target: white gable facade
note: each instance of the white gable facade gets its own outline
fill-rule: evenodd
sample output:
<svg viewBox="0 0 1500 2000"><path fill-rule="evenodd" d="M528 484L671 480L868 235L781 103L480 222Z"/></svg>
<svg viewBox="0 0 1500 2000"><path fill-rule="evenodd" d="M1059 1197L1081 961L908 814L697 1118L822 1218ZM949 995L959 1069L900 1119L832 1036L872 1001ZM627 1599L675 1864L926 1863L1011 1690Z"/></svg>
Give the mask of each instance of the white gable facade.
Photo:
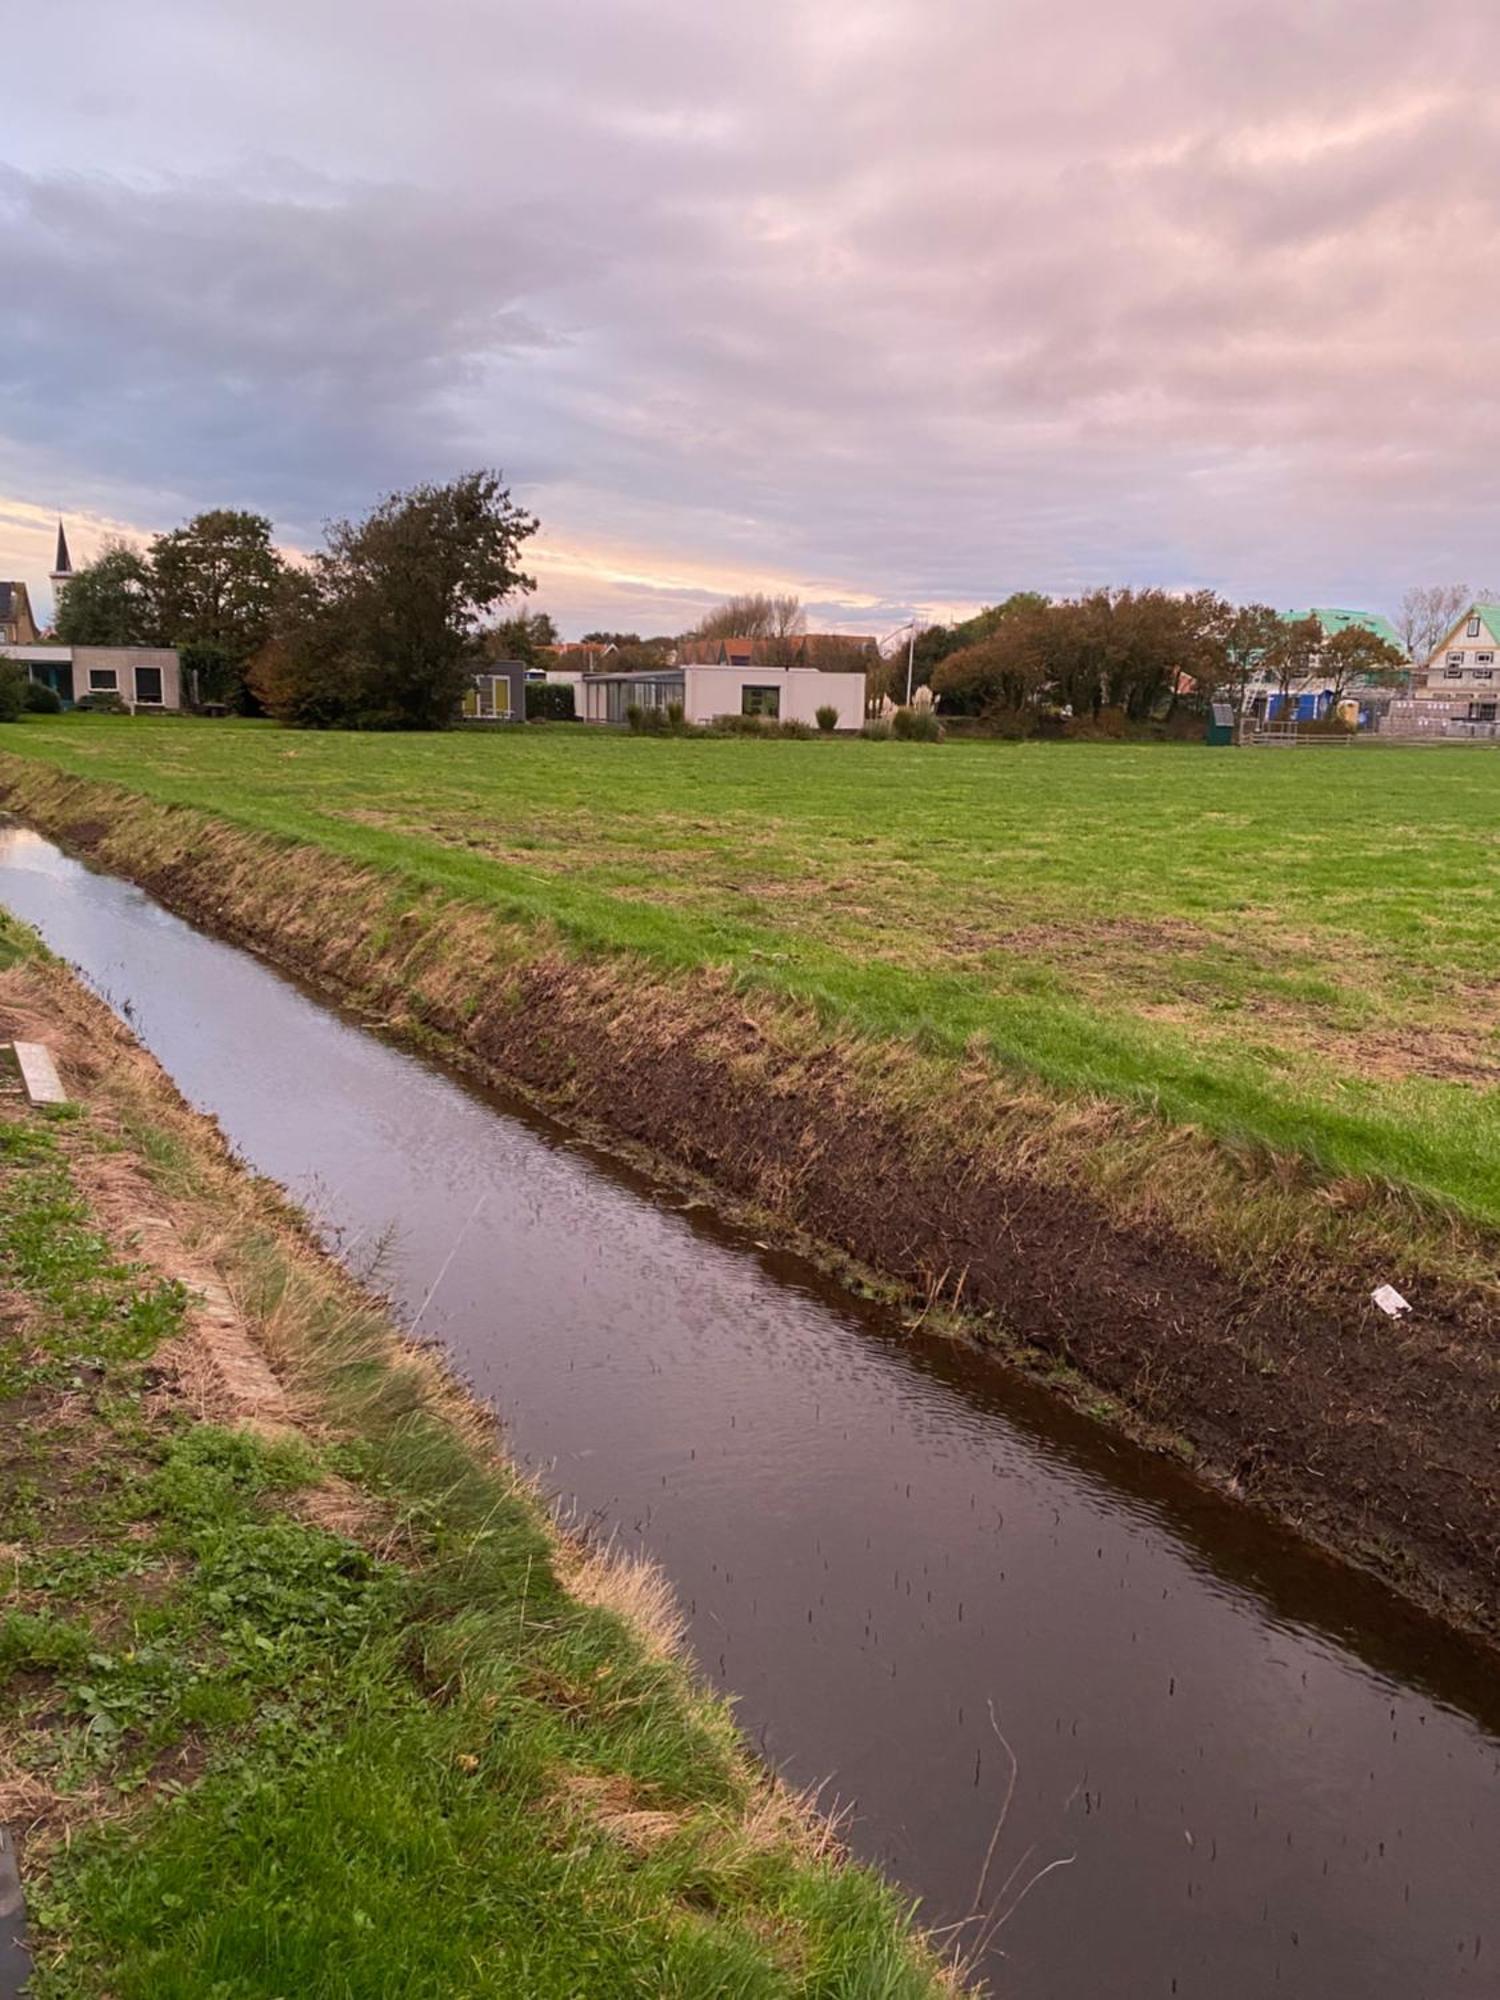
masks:
<svg viewBox="0 0 1500 2000"><path fill-rule="evenodd" d="M1492 707L1487 720L1494 720L1494 705L1500 696L1500 606L1483 604L1471 606L1429 658L1420 686L1415 691L1418 698L1451 702L1467 701Z"/></svg>

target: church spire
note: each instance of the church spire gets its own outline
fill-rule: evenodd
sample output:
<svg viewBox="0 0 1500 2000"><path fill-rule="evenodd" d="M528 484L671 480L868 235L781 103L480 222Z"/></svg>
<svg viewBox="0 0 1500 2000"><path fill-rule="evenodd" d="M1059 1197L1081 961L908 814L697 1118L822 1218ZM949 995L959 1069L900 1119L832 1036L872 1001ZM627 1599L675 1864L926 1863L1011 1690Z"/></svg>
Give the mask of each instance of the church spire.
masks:
<svg viewBox="0 0 1500 2000"><path fill-rule="evenodd" d="M71 577L72 567L63 523L60 518L58 524L55 562L52 576L54 581L59 577Z"/></svg>

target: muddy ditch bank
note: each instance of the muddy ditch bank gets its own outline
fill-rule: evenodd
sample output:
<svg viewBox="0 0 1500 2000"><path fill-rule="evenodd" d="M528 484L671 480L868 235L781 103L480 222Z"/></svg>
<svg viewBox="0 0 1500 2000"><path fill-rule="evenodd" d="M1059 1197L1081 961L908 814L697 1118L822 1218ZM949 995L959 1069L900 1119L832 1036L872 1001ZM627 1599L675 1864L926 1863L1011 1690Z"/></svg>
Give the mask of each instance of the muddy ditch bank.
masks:
<svg viewBox="0 0 1500 2000"><path fill-rule="evenodd" d="M896 1289L923 1312L992 1345L1082 1407L1191 1462L1203 1478L1379 1575L1412 1600L1469 1630L1500 1635L1500 1346L1493 1290L1437 1282L1392 1244L1382 1268L1315 1270L1293 1257L1255 1269L1231 1268L1159 1220L1121 1219L1095 1193L1029 1166L1002 1080L971 1071L943 1099L910 1092L913 1051L852 1046L737 990L728 974L667 978L635 961L578 960L555 944L310 847L284 844L214 819L3 759L0 803L73 851L133 880L172 910L484 1081L523 1093L582 1132L693 1188L700 1196ZM1394 1280L1415 1309L1394 1326L1369 1301L1373 1283Z"/></svg>

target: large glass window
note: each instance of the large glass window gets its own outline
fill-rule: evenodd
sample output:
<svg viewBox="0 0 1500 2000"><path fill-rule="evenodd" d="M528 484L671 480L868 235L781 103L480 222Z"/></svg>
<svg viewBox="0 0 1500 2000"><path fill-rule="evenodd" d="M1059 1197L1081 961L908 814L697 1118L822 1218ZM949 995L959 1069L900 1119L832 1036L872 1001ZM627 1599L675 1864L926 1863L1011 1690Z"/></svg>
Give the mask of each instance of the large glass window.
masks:
<svg viewBox="0 0 1500 2000"><path fill-rule="evenodd" d="M780 717L780 686L755 685L744 685L742 689L741 714L748 716Z"/></svg>
<svg viewBox="0 0 1500 2000"><path fill-rule="evenodd" d="M89 686L91 692L118 692L118 673L113 669L89 668Z"/></svg>
<svg viewBox="0 0 1500 2000"><path fill-rule="evenodd" d="M162 670L158 667L137 666L134 671L136 703L142 705L163 705L163 689Z"/></svg>
<svg viewBox="0 0 1500 2000"><path fill-rule="evenodd" d="M613 723L625 723L630 707L645 709L661 709L684 700L684 677L679 675L664 676L604 682L606 697L606 719Z"/></svg>

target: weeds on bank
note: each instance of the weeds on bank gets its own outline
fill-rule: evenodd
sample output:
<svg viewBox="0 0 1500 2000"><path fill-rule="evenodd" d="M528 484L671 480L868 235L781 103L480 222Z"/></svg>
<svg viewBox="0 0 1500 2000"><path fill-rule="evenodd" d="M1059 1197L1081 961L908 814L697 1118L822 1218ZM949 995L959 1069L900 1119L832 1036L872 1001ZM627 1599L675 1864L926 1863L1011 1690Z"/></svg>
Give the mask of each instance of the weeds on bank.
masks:
<svg viewBox="0 0 1500 2000"><path fill-rule="evenodd" d="M824 1857L740 1751L726 1712L609 1609L609 1577L590 1603L558 1577L557 1542L532 1492L497 1459L428 1363L400 1351L374 1308L243 1210L219 1216L233 1279L318 1422L314 1435L258 1434L191 1417L172 1379L190 1300L110 1248L70 1171L70 1149L94 1135L0 1115L0 1286L3 1290L0 1522L11 1574L0 1617L0 1816L23 1833L22 1865L37 1958L35 2000L278 1995L926 1995L939 1989L891 1893L873 1877ZM192 1154L174 1131L155 1134L168 1184L194 1185Z"/></svg>

